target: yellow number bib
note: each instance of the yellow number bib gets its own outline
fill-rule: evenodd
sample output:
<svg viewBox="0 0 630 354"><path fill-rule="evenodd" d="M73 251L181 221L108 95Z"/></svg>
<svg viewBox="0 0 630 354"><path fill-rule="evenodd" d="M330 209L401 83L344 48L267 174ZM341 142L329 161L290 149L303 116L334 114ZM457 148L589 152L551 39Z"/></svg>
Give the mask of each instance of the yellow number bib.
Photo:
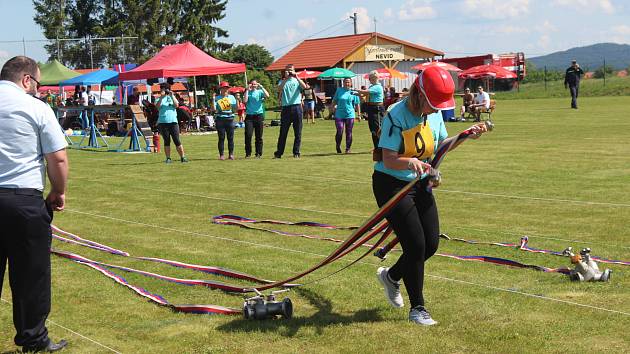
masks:
<svg viewBox="0 0 630 354"><path fill-rule="evenodd" d="M228 97L224 97L217 101L217 103L222 111L231 111L232 104L231 103Z"/></svg>
<svg viewBox="0 0 630 354"><path fill-rule="evenodd" d="M432 157L435 149L435 144L431 128L428 121L423 124L420 124L410 129L402 131L402 145L399 154L404 157L414 157L423 160Z"/></svg>

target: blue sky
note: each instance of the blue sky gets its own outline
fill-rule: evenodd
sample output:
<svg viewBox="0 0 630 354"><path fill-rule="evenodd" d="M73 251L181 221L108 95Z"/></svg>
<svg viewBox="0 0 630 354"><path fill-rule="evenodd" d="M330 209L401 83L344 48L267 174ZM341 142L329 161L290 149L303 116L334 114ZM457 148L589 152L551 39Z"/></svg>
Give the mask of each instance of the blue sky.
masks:
<svg viewBox="0 0 630 354"><path fill-rule="evenodd" d="M357 12L359 32L373 32L376 18L376 31L446 52L447 57L522 51L531 57L580 46L603 42L630 43L630 1L622 0L395 0L386 1L366 0L313 0L309 1L265 0L230 0L226 17L218 24L230 33L229 41L237 44L256 43L265 46L275 57L279 57L305 38L352 34L352 23L347 17ZM34 11L30 0L0 0L0 63L13 55L23 54L23 43L4 43L10 41L44 39L41 30L32 20ZM26 42L26 54L38 60L45 60L47 56L40 42Z"/></svg>

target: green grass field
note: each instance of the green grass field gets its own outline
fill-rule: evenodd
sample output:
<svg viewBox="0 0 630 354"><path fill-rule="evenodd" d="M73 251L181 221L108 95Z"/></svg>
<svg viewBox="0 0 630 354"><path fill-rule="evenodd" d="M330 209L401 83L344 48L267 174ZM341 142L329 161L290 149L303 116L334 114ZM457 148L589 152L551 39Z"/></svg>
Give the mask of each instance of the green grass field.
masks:
<svg viewBox="0 0 630 354"><path fill-rule="evenodd" d="M600 264L601 268L614 269L611 283L573 283L564 275L435 257L428 261L424 297L438 325L426 329L406 322L408 309L391 309L375 276L376 267L393 264L394 256L382 263L372 256L340 273L290 293L296 316L292 320L247 321L238 316L179 314L151 303L87 267L53 256L53 305L48 325L52 338L70 340L66 353L296 353L380 353L441 352L448 353L627 352L630 341L630 267ZM307 220L342 225L358 225L377 209L371 191L371 143L366 122L356 123L353 155L334 154L334 125L330 120L304 126L302 159L290 158L291 132L288 153L282 160L271 160L279 128L266 127L264 159L244 159L243 130L236 130L236 161L217 161L216 135L182 137L190 163L163 164L163 154L127 154L70 150L71 173L66 211L55 215L54 223L69 232L139 255L226 267L272 279L281 279L314 265L338 246L334 243L290 237L211 224L210 216L224 213L292 221ZM440 210L442 231L451 236L484 241L517 242L522 235L529 235L531 247L554 249L591 247L594 255L630 261L630 172L629 115L630 97L581 98L579 111L569 109L569 100L565 98L499 101L494 117L496 130L453 151L442 164L443 184L435 193ZM120 272L127 280L179 304L213 304L240 308L243 296L163 282ZM465 255L489 255L550 267L570 266L566 258L499 247L442 241L438 252ZM243 283L152 263L132 260L54 241L53 247L78 253L89 258L177 277ZM0 350L14 351L10 293L6 279L0 305ZM279 229L343 238L349 232L275 226ZM311 282L348 264L343 260L301 280ZM470 123L448 123L450 135L468 127Z"/></svg>
<svg viewBox="0 0 630 354"><path fill-rule="evenodd" d="M546 87L544 82L528 83L521 85L520 90L515 90L503 92L496 92L495 97L498 100L513 99L531 99L554 98L564 98L568 97L570 103L570 94L567 88L565 90L562 79L557 81L548 81ZM580 84L579 97L626 96L630 96L630 77L607 77L605 83L603 79L583 79Z"/></svg>

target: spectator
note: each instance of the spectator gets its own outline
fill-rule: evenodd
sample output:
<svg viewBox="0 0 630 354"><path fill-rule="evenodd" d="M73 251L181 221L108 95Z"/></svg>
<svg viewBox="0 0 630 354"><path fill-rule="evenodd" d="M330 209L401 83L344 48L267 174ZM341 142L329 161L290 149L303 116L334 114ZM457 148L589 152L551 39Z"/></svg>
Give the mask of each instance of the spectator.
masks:
<svg viewBox="0 0 630 354"><path fill-rule="evenodd" d="M244 103L240 93L237 93L235 97L237 101L237 114L239 122L244 122L246 109L245 103Z"/></svg>
<svg viewBox="0 0 630 354"><path fill-rule="evenodd" d="M253 133L255 132L255 154L256 158L261 158L263 151L263 139L264 117L264 108L263 104L264 100L268 98L269 94L266 89L255 80L250 80L248 88L245 92L244 101L246 105L245 132L245 146L246 158L250 157L252 151L251 142Z"/></svg>
<svg viewBox="0 0 630 354"><path fill-rule="evenodd" d="M489 109L490 105L490 101L489 94L483 90L483 86L477 86L477 94L474 99L473 104L470 105L471 108L475 117L475 123L480 121L481 112L485 111L485 110Z"/></svg>
<svg viewBox="0 0 630 354"><path fill-rule="evenodd" d="M569 88L572 100L571 101L571 109L578 109L577 102L579 91L579 86L581 77L584 73L580 67L576 60L572 60L572 65L566 69L564 82L565 90L567 87Z"/></svg>
<svg viewBox="0 0 630 354"><path fill-rule="evenodd" d="M306 84L298 77L292 64L288 64L285 69L284 80L280 83L279 90L281 105L282 106L280 131L277 144L277 149L274 153L274 158L281 158L285 148L289 127L293 125L294 136L293 153L294 158L300 158L301 137L303 113L302 106L302 97L301 90L306 88Z"/></svg>
<svg viewBox="0 0 630 354"><path fill-rule="evenodd" d="M343 80L343 87L338 88L332 100L332 105L335 110L335 114L336 136L335 134L336 149L337 153L341 153L341 143L344 129L345 127L346 142L345 153L347 154L351 152L352 139L352 133L355 116L355 110L360 112L360 100L357 91L352 91L352 81L349 77Z"/></svg>
<svg viewBox="0 0 630 354"><path fill-rule="evenodd" d="M30 58L18 56L7 60L0 73L0 162L0 223L3 227L0 243L0 294L2 289L6 260L8 260L9 278L12 295L14 324L16 331L14 339L15 344L22 347L22 352L54 352L68 345L65 340L55 343L49 339L46 321L51 308L51 272L50 249L52 235L50 226L54 211L64 210L68 171L65 138L53 112L48 105L32 97L37 91L41 74L37 63ZM42 197L47 173L51 184L50 190L45 201Z"/></svg>
<svg viewBox="0 0 630 354"><path fill-rule="evenodd" d="M315 108L316 98L314 90L311 86L307 84L305 89L303 90L304 104L304 109L306 114L306 118L307 124L310 120L314 125L315 121Z"/></svg>
<svg viewBox="0 0 630 354"><path fill-rule="evenodd" d="M182 163L188 162L183 146L180 141L179 130L176 108L179 102L177 100L170 89L170 86L162 86L160 92L161 96L156 103L156 107L159 111L158 122L158 128L164 141L164 150L166 158L165 163L169 164L172 163L170 155L171 151L170 146L171 138L172 138Z"/></svg>
<svg viewBox="0 0 630 354"><path fill-rule="evenodd" d="M389 106L398 101L398 95L396 92L395 87L392 86L388 89L386 98L384 102L384 108L386 111L389 107Z"/></svg>
<svg viewBox="0 0 630 354"><path fill-rule="evenodd" d="M368 126L371 133L374 148L378 148L378 132L380 129L382 119L384 112L384 91L382 86L378 81L378 71L373 71L369 73L370 88L366 90L363 87L359 92L362 94L367 96L366 109L368 117Z"/></svg>
<svg viewBox="0 0 630 354"><path fill-rule="evenodd" d="M219 160L225 160L224 149L224 141L227 134L229 159L234 161L234 116L237 109L237 102L235 97L228 92L230 86L228 82L221 82L219 86L221 95L217 96L214 93L212 98L213 102L213 107L215 112L215 122L218 135L218 142Z"/></svg>
<svg viewBox="0 0 630 354"><path fill-rule="evenodd" d="M464 120L464 116L466 112L472 113L471 109L471 105L472 105L474 100L474 96L471 92L470 88L466 87L465 90L463 97L463 103L460 110L461 119L462 121Z"/></svg>

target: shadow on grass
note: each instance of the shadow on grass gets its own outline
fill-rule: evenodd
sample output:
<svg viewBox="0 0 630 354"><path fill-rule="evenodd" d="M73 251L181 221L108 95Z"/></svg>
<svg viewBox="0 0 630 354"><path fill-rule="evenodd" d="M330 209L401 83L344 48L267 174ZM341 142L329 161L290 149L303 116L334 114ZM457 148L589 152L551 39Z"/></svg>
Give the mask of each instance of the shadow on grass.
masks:
<svg viewBox="0 0 630 354"><path fill-rule="evenodd" d="M351 315L344 315L333 313L331 301L313 292L306 289L296 289L295 291L308 300L318 311L309 317L294 317L288 320L283 319L258 321L256 320L248 320L241 318L222 325L217 327L218 330L226 332L270 332L279 333L283 336L293 337L302 326L314 327L317 334L322 334L324 328L333 325L346 325L361 322L377 322L382 320L377 309L373 309L361 310Z"/></svg>

